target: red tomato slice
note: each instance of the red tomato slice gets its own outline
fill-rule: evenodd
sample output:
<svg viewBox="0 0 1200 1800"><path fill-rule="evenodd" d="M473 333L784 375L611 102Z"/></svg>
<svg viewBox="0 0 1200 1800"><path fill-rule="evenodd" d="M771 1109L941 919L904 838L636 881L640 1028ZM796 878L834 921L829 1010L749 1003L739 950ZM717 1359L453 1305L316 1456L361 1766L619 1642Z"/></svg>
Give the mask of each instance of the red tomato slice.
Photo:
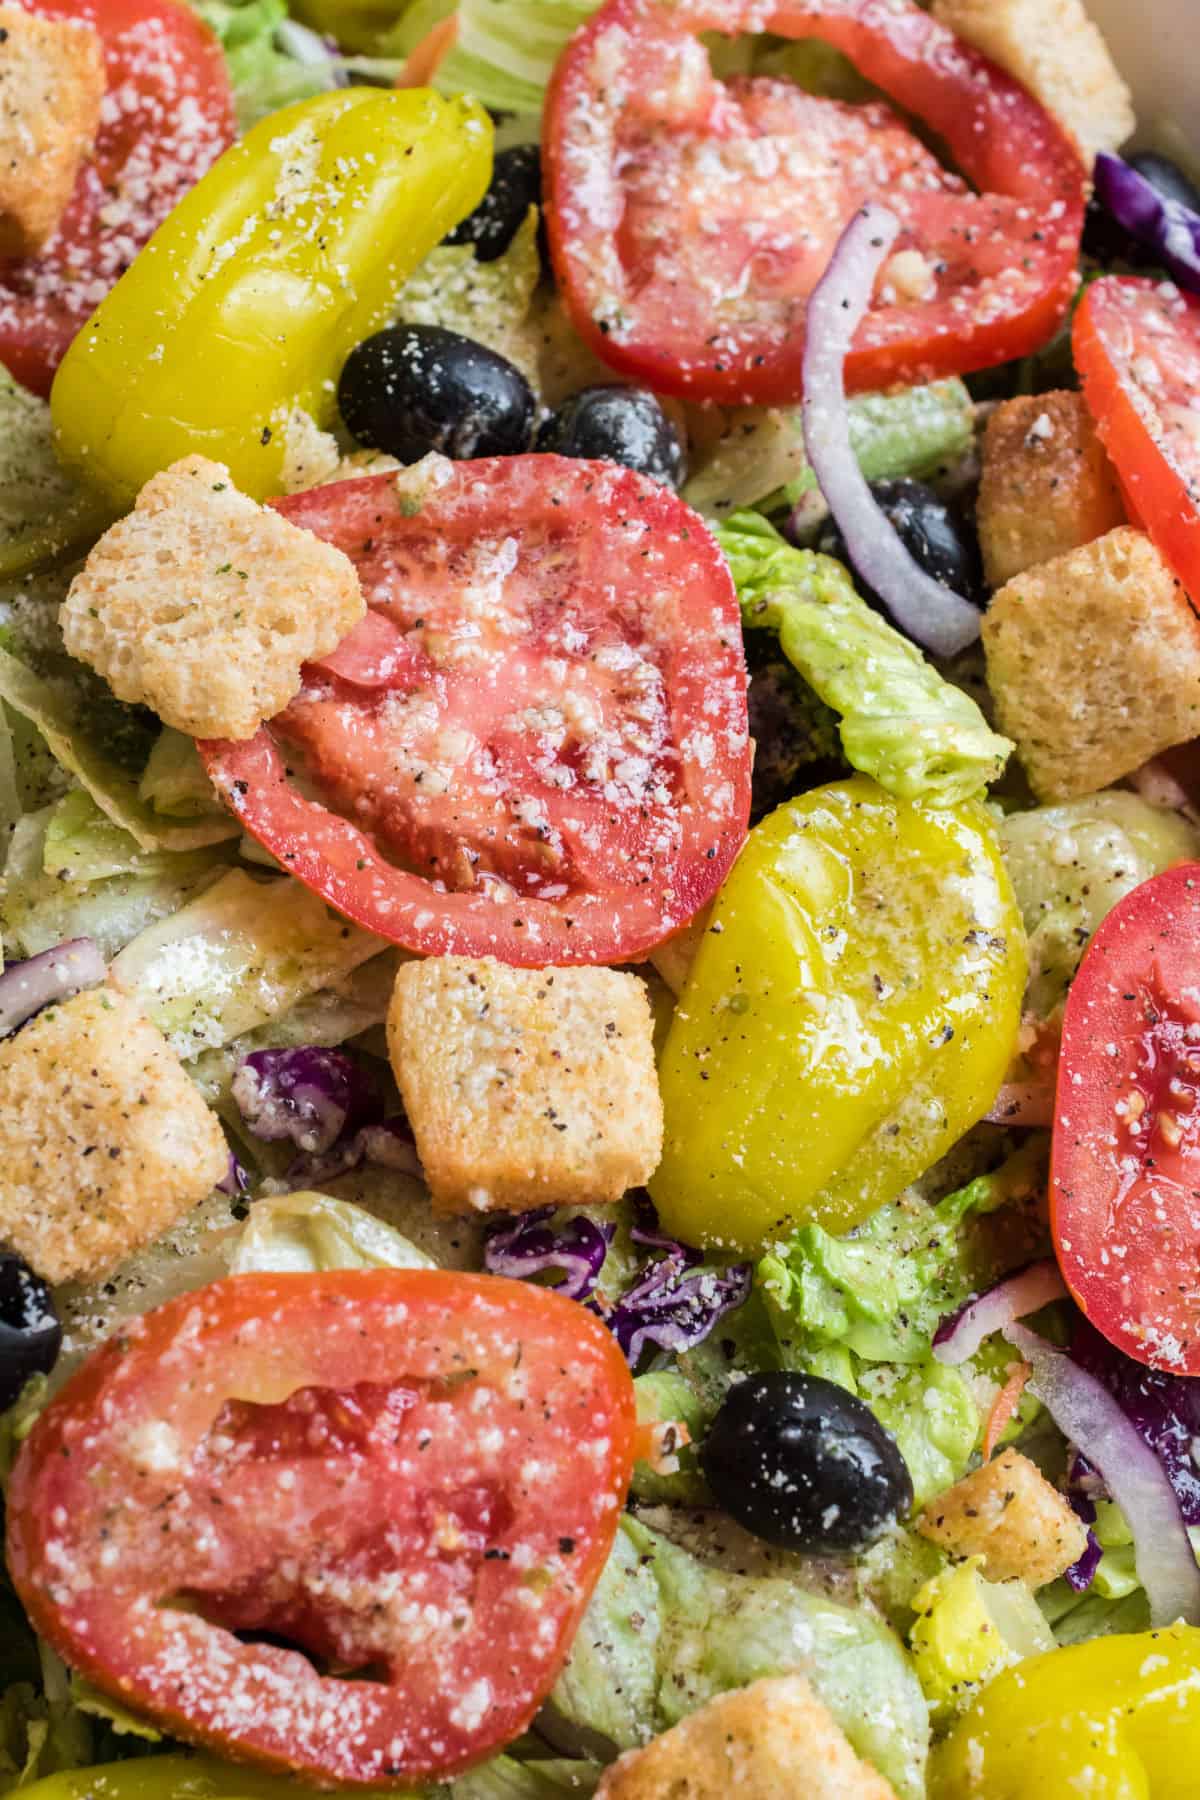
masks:
<svg viewBox="0 0 1200 1800"><path fill-rule="evenodd" d="M587 1311L544 1290L497 1277L388 1270L237 1276L181 1297L147 1315L97 1351L45 1411L22 1450L8 1491L8 1555L12 1579L40 1635L106 1692L185 1740L315 1780L377 1787L454 1772L489 1755L523 1731L554 1681L612 1544L632 1465L637 1415L631 1378L615 1339Z"/></svg>
<svg viewBox="0 0 1200 1800"><path fill-rule="evenodd" d="M1144 526L1189 593L1200 599L1200 303L1169 284L1141 278L1103 277L1087 287L1073 325L1073 350L1086 401L1120 478L1131 512Z"/></svg>
<svg viewBox="0 0 1200 1800"><path fill-rule="evenodd" d="M336 544L356 561L370 613L327 660L310 667L298 698L250 742L201 745L208 770L246 826L298 877L344 914L383 936L428 954L495 955L512 964L606 962L642 955L689 919L715 893L746 835L750 760L739 608L728 568L704 523L667 489L616 465L534 455L440 465L439 482L426 484L419 510L388 475L337 484L275 503L286 517Z"/></svg>
<svg viewBox="0 0 1200 1800"><path fill-rule="evenodd" d="M879 198L906 226L896 250L916 253L889 265L846 367L850 387L873 388L976 370L1033 351L1053 333L1073 295L1084 202L1084 168L1058 125L1024 89L909 0L813 0L765 6L754 0L610 0L572 41L557 67L549 95L545 140L548 228L556 268L576 329L609 364L662 392L729 404L798 402L806 304L840 234L864 199ZM978 194L949 174L885 105L852 106L807 95L789 82L759 77L716 81L697 34L709 30L823 38L850 57L862 73L941 137Z"/></svg>
<svg viewBox="0 0 1200 1800"><path fill-rule="evenodd" d="M100 126L92 156L80 171L74 195L54 237L37 258L0 259L0 359L17 379L40 394L48 393L53 374L75 335L167 214L235 136L232 98L223 54L212 33L188 6L169 0L26 0L30 10L46 16L90 21L102 35L107 81Z"/></svg>
<svg viewBox="0 0 1200 1800"><path fill-rule="evenodd" d="M1058 1075L1050 1187L1052 1224L1062 1276L1087 1317L1110 1341L1139 1362L1189 1375L1200 1372L1200 865L1186 862L1146 882L1118 903L1094 935L1067 998Z"/></svg>

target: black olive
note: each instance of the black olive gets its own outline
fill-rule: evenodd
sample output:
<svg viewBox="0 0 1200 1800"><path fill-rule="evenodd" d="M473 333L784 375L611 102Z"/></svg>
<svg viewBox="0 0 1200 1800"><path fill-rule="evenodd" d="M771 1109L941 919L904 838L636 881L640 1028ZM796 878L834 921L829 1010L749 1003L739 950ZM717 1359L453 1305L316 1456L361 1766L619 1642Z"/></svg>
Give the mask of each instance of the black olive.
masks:
<svg viewBox="0 0 1200 1800"><path fill-rule="evenodd" d="M871 482L871 492L913 557L933 579L976 604L983 604L984 588L978 539L962 517L926 484L908 479ZM851 566L845 543L832 518L825 523L817 541L817 549ZM877 596L860 582L859 591L878 610L885 610Z"/></svg>
<svg viewBox="0 0 1200 1800"><path fill-rule="evenodd" d="M434 450L455 459L515 454L530 448L536 409L533 393L521 372L502 356L470 338L438 326L405 324L382 330L358 345L347 359L339 381L338 402L346 426L359 443L412 463Z"/></svg>
<svg viewBox="0 0 1200 1800"><path fill-rule="evenodd" d="M822 702L780 654L775 634L764 630L746 634L746 654L749 673L748 702L750 733L755 743L750 817L753 824L795 794L836 780L850 771L841 749L836 714Z"/></svg>
<svg viewBox="0 0 1200 1800"><path fill-rule="evenodd" d="M31 1376L50 1373L58 1356L63 1334L48 1286L18 1257L9 1253L0 1253L0 1411L12 1405Z"/></svg>
<svg viewBox="0 0 1200 1800"><path fill-rule="evenodd" d="M680 438L656 397L648 390L617 385L598 385L581 390L562 404L543 424L537 437L537 450L581 458L595 458L619 463L676 488L681 485L686 473L685 454Z"/></svg>
<svg viewBox="0 0 1200 1800"><path fill-rule="evenodd" d="M1098 200L1092 199L1087 206L1082 245L1085 254L1105 267L1118 264L1133 268L1162 268L1161 254L1156 247L1131 235ZM1200 213L1200 190L1177 164L1168 158L1153 152L1135 152L1125 160L1166 199L1177 201Z"/></svg>
<svg viewBox="0 0 1200 1800"><path fill-rule="evenodd" d="M458 245L473 244L478 262L489 262L498 259L508 247L523 222L531 205L541 205L540 151L536 145L521 145L501 151L495 156L491 184L480 204L448 234L445 242Z"/></svg>
<svg viewBox="0 0 1200 1800"><path fill-rule="evenodd" d="M851 1551L861 1549L893 1521L908 1514L913 1504L912 1480L896 1443L861 1400L828 1380L799 1374L769 1373L752 1376L731 1387L700 1451L704 1474L719 1504L750 1532L777 1547L796 1550Z"/></svg>

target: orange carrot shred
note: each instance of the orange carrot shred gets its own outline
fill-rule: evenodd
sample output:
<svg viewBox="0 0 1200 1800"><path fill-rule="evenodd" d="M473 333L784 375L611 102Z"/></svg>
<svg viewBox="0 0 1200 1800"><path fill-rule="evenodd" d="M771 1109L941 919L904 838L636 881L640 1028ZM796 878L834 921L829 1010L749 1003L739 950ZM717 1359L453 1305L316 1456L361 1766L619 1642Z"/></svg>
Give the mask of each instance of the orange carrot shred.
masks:
<svg viewBox="0 0 1200 1800"><path fill-rule="evenodd" d="M987 1419L983 1443L983 1457L985 1462L990 1459L1002 1434L1018 1408L1024 1389L1033 1371L1029 1363L1015 1362L1007 1365L1007 1379L994 1400Z"/></svg>

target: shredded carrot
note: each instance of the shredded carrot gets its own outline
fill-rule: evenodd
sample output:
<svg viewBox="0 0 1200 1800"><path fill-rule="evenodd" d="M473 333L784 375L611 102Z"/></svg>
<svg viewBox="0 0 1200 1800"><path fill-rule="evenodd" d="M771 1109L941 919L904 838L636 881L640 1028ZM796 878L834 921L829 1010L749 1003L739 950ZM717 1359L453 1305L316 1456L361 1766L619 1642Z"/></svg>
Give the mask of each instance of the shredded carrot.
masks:
<svg viewBox="0 0 1200 1800"><path fill-rule="evenodd" d="M636 1429L634 1440L634 1461L648 1463L654 1472L661 1474L675 1473L679 1470L678 1451L692 1441L686 1424L682 1420L639 1423Z"/></svg>
<svg viewBox="0 0 1200 1800"><path fill-rule="evenodd" d="M458 26L457 15L453 14L431 29L418 43L408 57L396 83L397 88L421 87L429 85L437 69L456 41Z"/></svg>
<svg viewBox="0 0 1200 1800"><path fill-rule="evenodd" d="M996 1397L988 1416L983 1443L983 1457L985 1462L990 1459L1000 1437L1016 1412L1026 1385L1033 1371L1029 1363L1015 1362L1007 1365L1007 1378Z"/></svg>

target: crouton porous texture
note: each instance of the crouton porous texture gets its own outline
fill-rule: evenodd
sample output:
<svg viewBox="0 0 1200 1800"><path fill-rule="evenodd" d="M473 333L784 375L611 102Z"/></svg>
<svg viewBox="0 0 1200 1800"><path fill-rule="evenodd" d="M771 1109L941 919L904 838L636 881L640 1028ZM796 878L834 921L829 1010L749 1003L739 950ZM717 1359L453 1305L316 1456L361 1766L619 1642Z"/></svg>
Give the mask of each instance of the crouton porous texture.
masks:
<svg viewBox="0 0 1200 1800"><path fill-rule="evenodd" d="M636 976L603 968L523 970L488 959L445 957L404 964L398 972L387 1025L392 1063L434 1202L444 1211L513 1210L536 1205L614 1201L649 1178L661 1155L662 1111L653 1052L651 1011L645 986Z"/></svg>
<svg viewBox="0 0 1200 1800"><path fill-rule="evenodd" d="M982 624L988 683L995 700L999 729L1015 741L1033 789L1041 800L1065 799L1098 791L1165 749L1200 734L1200 625L1181 587L1146 535L1122 526L1101 539L1014 578L996 594Z"/></svg>
<svg viewBox="0 0 1200 1800"><path fill-rule="evenodd" d="M173 727L195 737L245 739L284 708L300 688L302 664L327 654L364 615L365 607L354 565L341 551L238 492L223 465L190 456L149 480L138 496L134 511L104 534L72 583L60 617L68 651L97 670L122 700L148 705Z"/></svg>
<svg viewBox="0 0 1200 1800"><path fill-rule="evenodd" d="M715 1698L643 1748L628 1752L607 1770L597 1790L596 1800L755 1800L782 1800L786 1795L804 1796L804 1800L895 1800L893 1787L875 1770L859 1758L803 1674L795 1673L761 1680Z"/></svg>
<svg viewBox="0 0 1200 1800"><path fill-rule="evenodd" d="M977 521L988 585L996 589L1028 569L1096 540L1127 521L1114 471L1081 394L1063 391L1005 401L992 413L985 431Z"/></svg>
<svg viewBox="0 0 1200 1800"><path fill-rule="evenodd" d="M106 82L101 39L94 27L87 23L46 18L12 4L0 8L0 255L35 255L52 237L73 194L81 163L90 149L97 130Z"/></svg>
<svg viewBox="0 0 1200 1800"><path fill-rule="evenodd" d="M1061 124L1076 145L1089 171L1099 150L1115 151L1132 134L1136 123L1131 92L1117 70L1101 32L1088 15L1084 0L934 0L933 15L1019 80Z"/></svg>
<svg viewBox="0 0 1200 1800"><path fill-rule="evenodd" d="M49 1282L100 1279L130 1253L155 1239L209 1192L227 1171L228 1153L222 1130L165 1040L132 999L103 986L48 1009L0 1046L0 1237Z"/></svg>
<svg viewBox="0 0 1200 1800"><path fill-rule="evenodd" d="M1008 1448L930 1501L917 1521L918 1530L954 1557L984 1556L983 1574L992 1583L1019 1578L1035 1589L1055 1580L1085 1552L1088 1532L1060 1492L1052 1486L1028 1458Z"/></svg>

